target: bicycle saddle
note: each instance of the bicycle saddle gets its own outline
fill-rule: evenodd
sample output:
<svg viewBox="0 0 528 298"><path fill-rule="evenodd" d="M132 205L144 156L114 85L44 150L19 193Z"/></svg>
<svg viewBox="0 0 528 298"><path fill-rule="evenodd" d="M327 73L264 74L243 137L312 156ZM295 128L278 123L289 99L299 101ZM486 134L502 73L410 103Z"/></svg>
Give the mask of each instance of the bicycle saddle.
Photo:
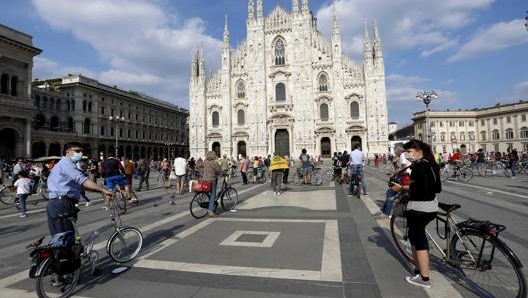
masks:
<svg viewBox="0 0 528 298"><path fill-rule="evenodd" d="M462 207L461 205L457 204L448 204L439 202L438 204L439 208L448 213L453 211Z"/></svg>

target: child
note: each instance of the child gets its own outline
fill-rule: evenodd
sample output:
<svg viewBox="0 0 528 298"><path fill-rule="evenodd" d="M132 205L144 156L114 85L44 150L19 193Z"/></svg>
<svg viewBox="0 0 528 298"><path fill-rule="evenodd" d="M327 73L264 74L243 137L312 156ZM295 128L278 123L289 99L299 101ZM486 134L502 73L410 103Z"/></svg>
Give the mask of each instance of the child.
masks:
<svg viewBox="0 0 528 298"><path fill-rule="evenodd" d="M19 176L19 179L15 181L16 182L12 185L16 187L16 189L17 195L19 199L19 203L18 208L21 212L20 217L22 218L26 217L26 201L27 197L31 194L32 186L33 188L34 181L33 179L29 179L26 171L21 171L18 176Z"/></svg>

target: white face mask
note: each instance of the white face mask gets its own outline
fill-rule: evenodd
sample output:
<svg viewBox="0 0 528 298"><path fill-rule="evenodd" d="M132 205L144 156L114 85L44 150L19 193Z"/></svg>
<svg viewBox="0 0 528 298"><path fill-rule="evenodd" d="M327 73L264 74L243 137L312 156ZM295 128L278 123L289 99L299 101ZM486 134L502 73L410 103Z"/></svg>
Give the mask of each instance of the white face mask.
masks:
<svg viewBox="0 0 528 298"><path fill-rule="evenodd" d="M416 159L413 154L409 153L410 152L405 152L405 157L408 161L412 162L416 160Z"/></svg>
<svg viewBox="0 0 528 298"><path fill-rule="evenodd" d="M83 153L81 152L76 152L72 155L71 159L73 162L77 162L81 160L82 158Z"/></svg>

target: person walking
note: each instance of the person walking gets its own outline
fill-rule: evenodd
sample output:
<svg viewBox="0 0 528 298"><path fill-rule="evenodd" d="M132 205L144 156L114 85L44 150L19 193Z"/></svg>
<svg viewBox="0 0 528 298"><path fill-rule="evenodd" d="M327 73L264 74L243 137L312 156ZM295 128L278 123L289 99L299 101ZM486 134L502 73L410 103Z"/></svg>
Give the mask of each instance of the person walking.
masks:
<svg viewBox="0 0 528 298"><path fill-rule="evenodd" d="M149 181L150 167L144 157L139 159L138 166L139 184L137 189L135 190L137 191L141 191L142 186L145 181L147 192L149 189Z"/></svg>
<svg viewBox="0 0 528 298"><path fill-rule="evenodd" d="M284 169L288 168L288 161L280 156L276 153L274 153L272 158L270 160L270 164L269 169L271 172L271 184L272 190L274 195L280 196L281 192L281 185L283 173Z"/></svg>
<svg viewBox="0 0 528 298"><path fill-rule="evenodd" d="M134 164L128 157L124 156L122 158L124 170L125 178L125 179L132 190L132 186L133 176L132 178L135 169L134 168Z"/></svg>
<svg viewBox="0 0 528 298"><path fill-rule="evenodd" d="M411 172L410 176L411 180L409 185L405 186L394 183L394 187L400 191L402 190L409 191L410 198L405 215L407 219L409 240L412 248L415 269L414 270L414 275L405 278L408 283L421 287L430 288L431 286L429 278L429 261L428 242L425 229L429 222L436 218L438 210L438 203L436 194L441 192L440 168L434 159L434 155L429 145L419 140L412 140L403 145L407 153L406 158L413 163L410 168Z"/></svg>
<svg viewBox="0 0 528 298"><path fill-rule="evenodd" d="M222 173L222 169L220 168L220 164L218 163L216 154L213 150L206 153L206 157L203 163L203 172L201 173L204 181L212 183L208 208L208 213L209 217L216 217L215 209L216 193L217 184L219 175Z"/></svg>
<svg viewBox="0 0 528 298"><path fill-rule="evenodd" d="M20 217L22 218L26 217L26 201L27 197L31 194L34 183L34 180L29 178L26 171L20 171L18 174L18 178L13 185L13 187L16 187L16 191L18 198L18 205L17 207L20 211Z"/></svg>
<svg viewBox="0 0 528 298"><path fill-rule="evenodd" d="M249 160L246 156L242 156L242 158L240 161L240 170L244 186L248 184L247 173L249 166Z"/></svg>

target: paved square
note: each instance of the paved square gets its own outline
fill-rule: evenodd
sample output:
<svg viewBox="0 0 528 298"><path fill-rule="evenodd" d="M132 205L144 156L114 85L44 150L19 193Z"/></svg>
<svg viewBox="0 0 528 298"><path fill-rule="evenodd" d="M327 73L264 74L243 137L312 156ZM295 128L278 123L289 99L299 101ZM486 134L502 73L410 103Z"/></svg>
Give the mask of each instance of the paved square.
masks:
<svg viewBox="0 0 528 298"><path fill-rule="evenodd" d="M333 281L342 281L341 262L337 220L293 220L271 219L218 218L206 220L162 242L157 249L141 257L134 267L219 274L310 280Z"/></svg>

